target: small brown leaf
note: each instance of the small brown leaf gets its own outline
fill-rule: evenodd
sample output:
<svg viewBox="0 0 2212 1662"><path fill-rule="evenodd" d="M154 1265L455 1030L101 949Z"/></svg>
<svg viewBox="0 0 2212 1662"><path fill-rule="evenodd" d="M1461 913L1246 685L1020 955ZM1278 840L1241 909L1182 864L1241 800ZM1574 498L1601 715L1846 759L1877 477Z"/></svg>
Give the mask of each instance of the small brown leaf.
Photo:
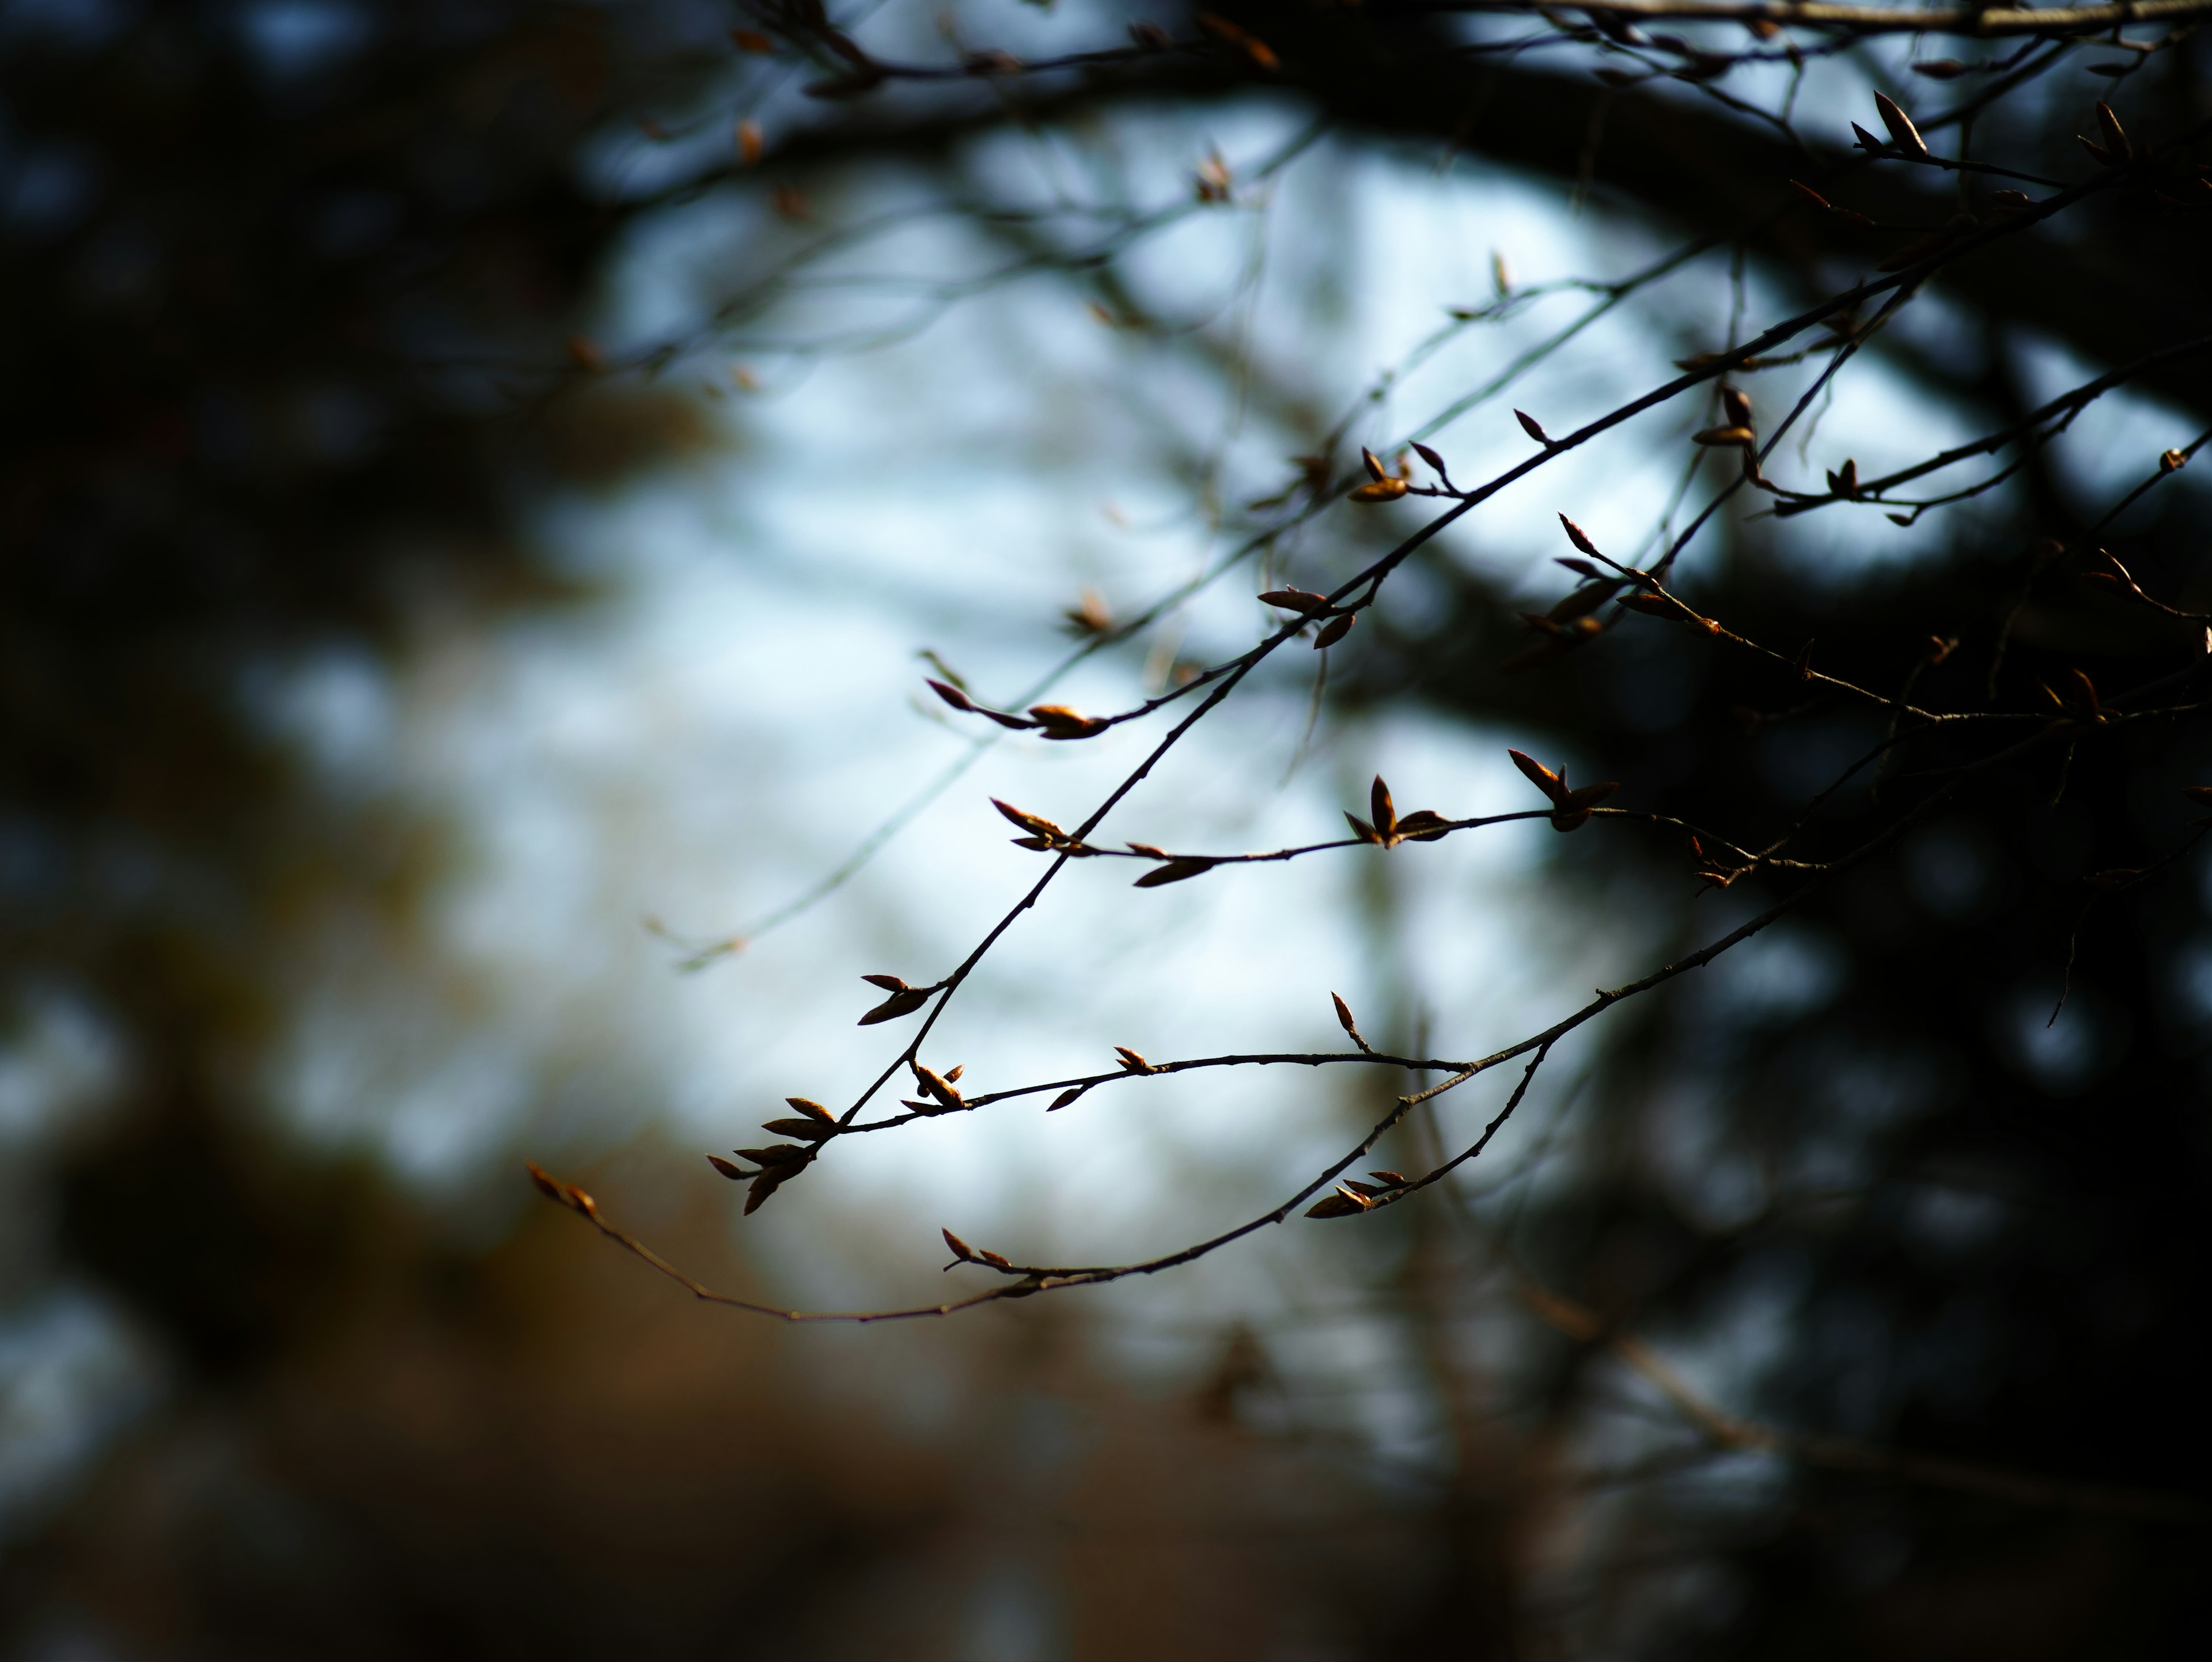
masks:
<svg viewBox="0 0 2212 1662"><path fill-rule="evenodd" d="M978 706L978 712L1001 726L1012 730L1030 730L1036 724L1024 717Z"/></svg>
<svg viewBox="0 0 2212 1662"><path fill-rule="evenodd" d="M1565 799L1565 788L1563 776L1550 770L1525 753L1515 749L1509 749L1508 754L1520 771L1549 798L1556 803Z"/></svg>
<svg viewBox="0 0 2212 1662"><path fill-rule="evenodd" d="M1133 853L1150 858L1164 860L1170 857L1166 851L1149 843L1130 842L1126 846Z"/></svg>
<svg viewBox="0 0 2212 1662"><path fill-rule="evenodd" d="M1875 101L1881 119L1899 149L1916 156L1925 157L1929 155L1929 148L1911 120L1898 105L1884 94L1875 93Z"/></svg>
<svg viewBox="0 0 2212 1662"><path fill-rule="evenodd" d="M781 1117L763 1123L762 1129L777 1136L796 1138L818 1142L834 1135L836 1128L811 1118Z"/></svg>
<svg viewBox="0 0 2212 1662"><path fill-rule="evenodd" d="M917 1061L910 1060L908 1065L918 1083L928 1096L949 1109L963 1108L966 1105L963 1099L950 1081Z"/></svg>
<svg viewBox="0 0 2212 1662"><path fill-rule="evenodd" d="M1402 840L1434 840L1449 830L1450 821L1432 811L1423 809L1402 817L1397 825L1397 833Z"/></svg>
<svg viewBox="0 0 2212 1662"><path fill-rule="evenodd" d="M793 1108L823 1123L834 1126L837 1123L836 1117L823 1105L810 1099L795 1097L787 1097L784 1099Z"/></svg>
<svg viewBox="0 0 2212 1662"><path fill-rule="evenodd" d="M2123 161L2133 156L2133 148L2110 103L2100 100L2094 107L2106 148Z"/></svg>
<svg viewBox="0 0 2212 1662"><path fill-rule="evenodd" d="M1601 551L1584 531L1575 522L1561 512L1558 517L1571 544L1583 553L1596 558L1602 558ZM1595 569L1583 567L1586 575L1595 576L1598 575Z"/></svg>
<svg viewBox="0 0 2212 1662"><path fill-rule="evenodd" d="M1200 857L1181 857L1170 859L1138 878L1131 886L1139 888L1151 888L1185 880L1204 874L1218 862Z"/></svg>
<svg viewBox="0 0 2212 1662"><path fill-rule="evenodd" d="M1588 807L1603 801L1617 792L1620 787L1618 782L1605 782L1570 791L1560 800L1563 807L1577 809Z"/></svg>
<svg viewBox="0 0 2212 1662"><path fill-rule="evenodd" d="M1367 1197L1340 1184L1334 1190L1307 1210L1304 1215L1310 1218L1326 1219L1351 1215L1368 1210L1373 1203Z"/></svg>
<svg viewBox="0 0 2212 1662"><path fill-rule="evenodd" d="M812 1150L793 1144L775 1144L760 1148L740 1148L734 1151L739 1157L763 1167L783 1166L803 1160L811 1155Z"/></svg>
<svg viewBox="0 0 2212 1662"><path fill-rule="evenodd" d="M1313 649L1324 650L1342 641L1350 633L1357 620L1355 614L1345 613L1332 619L1318 631L1312 643Z"/></svg>
<svg viewBox="0 0 2212 1662"><path fill-rule="evenodd" d="M750 1216L774 1194L784 1180L784 1174L773 1172L763 1172L756 1177L749 1191L743 1215Z"/></svg>
<svg viewBox="0 0 2212 1662"><path fill-rule="evenodd" d="M1749 429L1753 420L1753 406L1748 396L1733 386L1723 385L1719 390L1725 412L1731 425Z"/></svg>
<svg viewBox="0 0 2212 1662"><path fill-rule="evenodd" d="M977 1251L976 1256L979 1260L993 1267L1009 1269L1012 1267L1011 1260L1005 1256L991 1250L984 1249Z"/></svg>
<svg viewBox="0 0 2212 1662"><path fill-rule="evenodd" d="M1393 478L1385 478L1371 481L1355 489L1347 494L1350 501L1361 503L1377 503L1395 500L1405 496L1410 488L1407 480Z"/></svg>
<svg viewBox="0 0 2212 1662"><path fill-rule="evenodd" d="M1396 819L1394 804L1386 783L1379 774L1374 777L1370 788L1370 810L1373 827L1377 835L1387 841L1392 837L1396 829Z"/></svg>
<svg viewBox="0 0 2212 1662"><path fill-rule="evenodd" d="M1356 838L1363 843L1375 843L1381 841L1370 825L1346 811L1345 817Z"/></svg>
<svg viewBox="0 0 2212 1662"><path fill-rule="evenodd" d="M1153 1070L1144 1056L1129 1047L1116 1045L1115 1049L1124 1068L1128 1071L1141 1074L1150 1073Z"/></svg>
<svg viewBox="0 0 2212 1662"><path fill-rule="evenodd" d="M945 703L957 710L973 713L979 708L965 692L948 684L931 678L927 683Z"/></svg>
<svg viewBox="0 0 2212 1662"><path fill-rule="evenodd" d="M922 989L909 989L895 994L865 1014L855 1025L865 1026L876 1025L909 1014L926 1005L929 994Z"/></svg>
<svg viewBox="0 0 2212 1662"><path fill-rule="evenodd" d="M745 1171L722 1157L710 1154L706 1156L713 1167L724 1177L733 1181L749 1179L756 1174Z"/></svg>
<svg viewBox="0 0 2212 1662"><path fill-rule="evenodd" d="M1380 482L1390 477L1386 468L1371 450L1363 447L1360 452L1363 466L1371 481Z"/></svg>
<svg viewBox="0 0 2212 1662"><path fill-rule="evenodd" d="M1062 836L1060 829L1053 822L1026 812L994 797L990 799L994 808L1011 823L1033 834L1056 840Z"/></svg>

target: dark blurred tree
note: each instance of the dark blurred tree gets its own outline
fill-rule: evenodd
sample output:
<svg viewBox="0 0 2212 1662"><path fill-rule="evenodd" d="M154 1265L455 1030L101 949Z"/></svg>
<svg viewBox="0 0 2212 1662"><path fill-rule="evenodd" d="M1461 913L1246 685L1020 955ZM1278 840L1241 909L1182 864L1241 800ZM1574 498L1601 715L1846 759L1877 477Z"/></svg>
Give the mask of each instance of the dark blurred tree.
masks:
<svg viewBox="0 0 2212 1662"><path fill-rule="evenodd" d="M0 452L0 740L6 763L0 922L18 986L52 977L90 989L124 1020L135 1059L128 1125L69 1174L60 1251L131 1298L210 1381L249 1377L298 1338L360 1255L377 1203L359 1176L307 1179L254 1142L234 1084L282 974L266 944L287 879L312 866L402 906L420 871L403 827L325 824L302 806L255 705L256 669L333 643L387 651L419 607L495 608L557 588L515 544L511 507L534 480L635 460L657 354L617 362L576 332L582 305L628 223L750 165L735 154L634 196L587 184L593 137L698 106L751 33L817 84L758 187L801 186L857 157L943 161L975 134L1124 102L1203 103L1264 91L1383 143L1436 143L1589 190L1607 210L1739 247L1812 304L1895 248L1900 235L1788 207L1795 176L1891 228L1996 218L1981 183L1822 148L1725 101L1727 58L1775 38L1692 6L1689 42L1631 14L1382 3L1153 10L1084 62L1018 64L977 45L914 72L809 6L270 3L12 8L0 21L6 441ZM2196 1408L2207 1264L2204 1020L2189 966L2206 943L2200 865L2184 859L2136 882L2191 834L2183 787L2212 782L2195 710L2011 758L1798 910L1800 997L1722 1003L1687 985L1623 1012L1595 1101L1607 1160L1525 1221L1528 1265L1604 1325L1556 1348L1535 1428L1561 1434L1605 1384L1608 1337L1634 1322L1697 1332L1757 1287L1784 1288L1765 1421L2054 1481L2202 1498L2211 1455ZM2204 1526L1808 1463L1753 1530L1662 1484L1633 1504L1641 1560L1595 1595L1629 1613L1620 1652L1878 1655L2184 1655L2204 1625ZM2118 522L2037 449L2015 514L1879 582L1814 588L1777 551L1788 523L1730 521L1684 593L1741 636L1788 650L1814 637L1822 671L1934 709L2026 709L2079 670L2107 695L2200 662L2203 630L2083 583L2100 543L2175 610L2203 610L2202 497L2186 472ZM1522 676L1498 668L1522 643L1502 597L1463 577L1431 628L1376 621L1355 639L1345 700L1412 699L1550 734L1621 781L1620 801L1759 840L1796 819L1821 761L1881 740L1887 715L1809 699L1791 672L1654 620ZM2022 345L2054 341L2102 368L2211 332L2212 251L2194 137L2172 167L1931 271L1926 284L1966 326L1878 338L1919 387L1996 429L2023 417ZM2075 180L2087 101L2046 92L2118 18L2021 27L1972 50L2017 67L1956 82L1978 156ZM1455 1488L1427 1607L1374 1615L1376 1654L1511 1654L1547 1623L1509 1613L1512 1525ZM2140 144L2173 144L2208 119L2197 9L2179 9L2112 93ZM1687 1099L1758 1174L1759 1203L1719 1220L1650 1154ZM1814 828L1826 856L1854 845L1975 747L1932 728ZM1563 843L1562 868L1699 944L1672 853ZM2137 384L2212 422L2202 357L2148 368ZM1695 1570L1713 1579L1647 1622L1643 1581ZM1528 29L1572 56L1499 50L1503 29Z"/></svg>

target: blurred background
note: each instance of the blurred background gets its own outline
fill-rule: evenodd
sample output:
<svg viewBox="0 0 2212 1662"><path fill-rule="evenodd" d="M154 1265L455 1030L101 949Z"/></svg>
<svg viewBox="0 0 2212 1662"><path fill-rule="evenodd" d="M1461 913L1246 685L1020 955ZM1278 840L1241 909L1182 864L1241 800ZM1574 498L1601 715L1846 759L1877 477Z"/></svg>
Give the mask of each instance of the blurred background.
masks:
<svg viewBox="0 0 2212 1662"><path fill-rule="evenodd" d="M872 972L937 980L1036 878L989 797L1075 825L1156 740L1157 720L1063 746L953 715L922 685L951 672L991 703L1121 709L1260 638L1261 587L1331 588L1421 521L1417 505L1308 512L1306 459L1425 439L1474 481L1528 454L1515 407L1563 433L1863 273L1878 244L1771 210L1885 88L1926 116L1959 96L1903 38L1620 88L1529 18L1253 6L1224 34L1173 7L976 0L838 17L879 58L941 65L1126 46L1133 21L1200 44L1106 67L824 88L788 29L817 15L699 0L10 0L0 9L0 1654L27 1659L524 1656L559 1646L647 1658L2180 1657L2204 1643L2210 868L2196 855L2085 914L2082 875L2171 852L2212 769L2199 721L2011 764L1782 927L1564 1044L1492 1149L1420 1201L1363 1221L1287 1223L1177 1273L911 1324L800 1329L701 1305L530 1190L532 1159L714 1287L781 1305L862 1310L975 1291L937 1230L1039 1263L1163 1253L1274 1206L1337 1156L1409 1081L1272 1068L1194 1075L858 1137L754 1217L709 1166L795 1094L842 1106L898 1051L903 1025L856 1029ZM1218 852L1334 837L1380 770L1400 805L1462 816L1531 807L1508 745L1749 843L1783 828L1885 725L1653 622L1528 675L1498 669L1564 587L1560 510L1622 560L1653 555L1729 474L1686 443L1712 404L1685 398L1563 458L1440 537L1340 648L1280 652L1107 823L1109 836ZM931 1040L974 1092L1175 1055L1339 1048L1332 990L1384 1049L1477 1056L1744 920L1783 891L1701 890L1680 838L1602 825L1568 840L1534 823L1131 893L1115 861L1076 864L1004 941ZM2103 398L2001 487L1903 527L1864 507L1777 521L1731 503L1682 557L1684 590L1737 628L1883 687L1956 634L1915 696L1963 708L2087 667L2109 689L2192 661L2193 630L2096 596L2045 555L2212 420L2203 370L2182 361ZM2101 370L2205 329L2205 232L2120 194L1946 272L1830 385L1770 468L1808 489L1848 456L1866 478L1996 428ZM1977 152L2070 178L2096 98L2149 131L2203 118L2201 50L2190 41L2100 74L2099 48L2062 47L1977 119ZM2155 592L2202 607L2202 482L2183 471L2105 533ZM1381 1163L1416 1171L1473 1140L1512 1083L1489 1075L1395 1132ZM1942 218L1957 192L1867 175L1852 200ZM1817 356L1750 383L1765 412L1814 388ZM1828 810L1848 837L1882 809L1864 778Z"/></svg>

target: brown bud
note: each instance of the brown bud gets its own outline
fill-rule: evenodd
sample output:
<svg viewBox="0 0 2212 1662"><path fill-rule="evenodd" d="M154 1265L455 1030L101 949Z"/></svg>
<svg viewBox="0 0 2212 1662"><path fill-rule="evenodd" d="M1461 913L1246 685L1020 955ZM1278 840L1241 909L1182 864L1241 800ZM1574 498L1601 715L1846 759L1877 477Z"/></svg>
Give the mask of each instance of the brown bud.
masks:
<svg viewBox="0 0 2212 1662"><path fill-rule="evenodd" d="M975 712L977 709L975 703L964 691L945 682L930 678L927 683L944 702L954 709L964 712Z"/></svg>
<svg viewBox="0 0 2212 1662"><path fill-rule="evenodd" d="M1148 1074L1154 1070L1144 1056L1129 1047L1116 1045L1115 1049L1125 1070L1139 1074Z"/></svg>
<svg viewBox="0 0 2212 1662"><path fill-rule="evenodd" d="M1294 587L1287 587L1263 593L1259 598L1265 605L1305 614L1326 609L1330 605L1327 597Z"/></svg>
<svg viewBox="0 0 2212 1662"><path fill-rule="evenodd" d="M1349 501L1363 503L1376 503L1392 501L1405 496L1410 488L1405 478L1384 478L1370 481L1349 492Z"/></svg>
<svg viewBox="0 0 2212 1662"><path fill-rule="evenodd" d="M754 1174L744 1170L730 1161L720 1156L710 1154L706 1156L713 1167L725 1178L732 1180L742 1180L750 1178Z"/></svg>
<svg viewBox="0 0 2212 1662"><path fill-rule="evenodd" d="M1371 450L1363 447L1360 452L1363 466L1372 481L1380 482L1389 477L1387 470Z"/></svg>
<svg viewBox="0 0 2212 1662"><path fill-rule="evenodd" d="M1899 149L1911 155L1924 158L1929 155L1929 148L1915 125L1898 105L1885 95L1878 93L1874 95L1877 110L1885 125Z"/></svg>
<svg viewBox="0 0 2212 1662"><path fill-rule="evenodd" d="M1432 811L1423 809L1402 817L1398 822L1397 833L1402 840L1432 840L1444 834L1449 829L1450 821Z"/></svg>
<svg viewBox="0 0 2212 1662"><path fill-rule="evenodd" d="M1318 631L1312 643L1313 648L1316 650L1325 649L1342 641L1349 633L1357 621L1355 614L1345 613L1332 619Z"/></svg>
<svg viewBox="0 0 2212 1662"><path fill-rule="evenodd" d="M1750 429L1739 423L1702 429L1692 436L1694 443L1710 447L1749 447L1756 444L1756 434Z"/></svg>
<svg viewBox="0 0 2212 1662"><path fill-rule="evenodd" d="M907 983L901 978L891 974L865 974L860 977L864 982L887 991L895 992L907 990Z"/></svg>
<svg viewBox="0 0 2212 1662"><path fill-rule="evenodd" d="M1368 1209L1374 1203L1365 1196L1340 1184L1336 1189L1307 1210L1304 1215L1310 1218L1325 1219L1351 1215Z"/></svg>
<svg viewBox="0 0 2212 1662"><path fill-rule="evenodd" d="M2106 147L2122 161L2131 159L2133 153L2132 145L2110 104L2100 100L2094 107Z"/></svg>
<svg viewBox="0 0 2212 1662"><path fill-rule="evenodd" d="M994 806L1007 820L1018 827L1033 834L1056 840L1062 836L1060 830L1054 822L1027 813L994 797L990 799Z"/></svg>
<svg viewBox="0 0 2212 1662"><path fill-rule="evenodd" d="M1047 1111L1054 1111L1071 1105L1083 1093L1082 1087L1072 1087L1062 1092L1048 1105Z"/></svg>
<svg viewBox="0 0 2212 1662"><path fill-rule="evenodd" d="M1571 544L1583 553L1595 557L1602 557L1599 550L1583 530L1562 512L1558 517Z"/></svg>
<svg viewBox="0 0 2212 1662"><path fill-rule="evenodd" d="M1521 751L1509 748L1508 754L1520 771L1534 784L1555 803L1560 801L1566 794L1563 776L1550 770Z"/></svg>
<svg viewBox="0 0 2212 1662"><path fill-rule="evenodd" d="M1723 408L1729 423L1735 426L1749 429L1753 419L1753 406L1748 396L1733 386L1724 385L1719 389Z"/></svg>
<svg viewBox="0 0 2212 1662"><path fill-rule="evenodd" d="M1448 470L1440 454L1426 444L1415 441L1411 447L1425 463L1441 478L1446 477Z"/></svg>
<svg viewBox="0 0 2212 1662"><path fill-rule="evenodd" d="M794 1097L787 1097L786 1101L792 1107L820 1122L832 1125L837 1123L835 1116L821 1105L809 1099Z"/></svg>
<svg viewBox="0 0 2212 1662"><path fill-rule="evenodd" d="M1376 843L1381 840L1369 825L1346 811L1345 817L1355 837L1360 842L1365 843Z"/></svg>
<svg viewBox="0 0 2212 1662"><path fill-rule="evenodd" d="M1526 434L1539 443L1549 447L1553 443L1538 422L1525 412L1516 409L1512 412Z"/></svg>
<svg viewBox="0 0 2212 1662"><path fill-rule="evenodd" d="M784 1166L802 1160L809 1156L812 1151L793 1144L775 1144L760 1148L740 1148L734 1151L739 1157L763 1167Z"/></svg>
<svg viewBox="0 0 2212 1662"><path fill-rule="evenodd" d="M1380 775L1374 777L1370 788L1370 811L1373 828L1378 836L1387 841L1392 838L1396 828L1396 819L1394 804L1387 785Z"/></svg>
<svg viewBox="0 0 2212 1662"><path fill-rule="evenodd" d="M929 995L924 989L908 989L894 994L880 1004L868 1010L855 1025L863 1026L876 1025L909 1014L920 1009L926 1004Z"/></svg>
<svg viewBox="0 0 2212 1662"><path fill-rule="evenodd" d="M1358 1035L1355 1020L1346 1003L1339 995L1332 991L1331 998L1340 1025L1347 1034L1357 1038Z"/></svg>
<svg viewBox="0 0 2212 1662"><path fill-rule="evenodd" d="M1060 705L1040 705L1030 708L1029 715L1043 730L1043 737L1048 740L1068 740L1087 738L1104 730L1109 724L1103 719L1089 717L1068 707Z"/></svg>
<svg viewBox="0 0 2212 1662"><path fill-rule="evenodd" d="M943 1228L941 1233L947 1247L954 1255L956 1259L962 1262L975 1262L976 1256L967 1243L947 1228Z"/></svg>
<svg viewBox="0 0 2212 1662"><path fill-rule="evenodd" d="M557 1201L562 1200L561 1186L551 1176L533 1162L526 1161L526 1168L534 1186L547 1198Z"/></svg>
<svg viewBox="0 0 2212 1662"><path fill-rule="evenodd" d="M1140 888L1152 888L1185 880L1206 873L1217 862L1204 858L1183 857L1170 859L1150 870L1135 880L1132 886Z"/></svg>

